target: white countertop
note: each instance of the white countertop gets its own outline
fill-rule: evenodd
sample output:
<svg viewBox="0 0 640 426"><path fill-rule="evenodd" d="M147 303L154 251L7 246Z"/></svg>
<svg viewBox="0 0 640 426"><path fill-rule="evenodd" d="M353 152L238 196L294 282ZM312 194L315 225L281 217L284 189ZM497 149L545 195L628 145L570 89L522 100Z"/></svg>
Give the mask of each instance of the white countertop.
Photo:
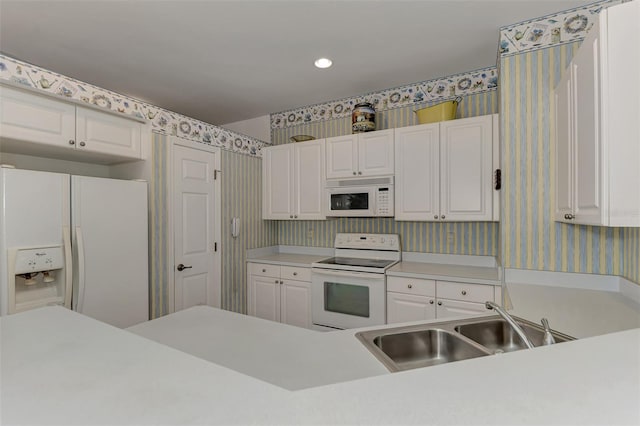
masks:
<svg viewBox="0 0 640 426"><path fill-rule="evenodd" d="M49 307L0 318L2 373L1 392L2 424L366 424L640 424L640 330L636 329L544 347L418 369L300 390L290 391L99 322L59 307ZM303 344L314 334L297 333ZM327 338L325 334L317 333L318 339ZM232 316L224 320L232 324ZM354 331L340 332L345 336Z"/></svg>
<svg viewBox="0 0 640 426"><path fill-rule="evenodd" d="M416 262L412 262L402 261L387 270L386 275L393 276L442 280L454 280L458 279L468 283L472 283L496 285L501 285L499 273L499 268L494 267L471 266L452 264Z"/></svg>
<svg viewBox="0 0 640 426"><path fill-rule="evenodd" d="M260 255L262 256L247 259L248 262L271 264L276 264L286 266L311 267L312 263L331 257L326 255L305 254L285 253L271 253L273 254Z"/></svg>
<svg viewBox="0 0 640 426"><path fill-rule="evenodd" d="M203 306L198 306L128 328L132 332L223 366L284 388L292 390L335 383L389 373L349 331L340 331L324 333Z"/></svg>

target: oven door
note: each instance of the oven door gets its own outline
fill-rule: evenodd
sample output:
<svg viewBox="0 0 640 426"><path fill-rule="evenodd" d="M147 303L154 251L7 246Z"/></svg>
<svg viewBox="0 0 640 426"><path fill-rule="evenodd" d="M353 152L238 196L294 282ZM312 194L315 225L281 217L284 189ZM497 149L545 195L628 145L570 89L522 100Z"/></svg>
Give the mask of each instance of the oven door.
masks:
<svg viewBox="0 0 640 426"><path fill-rule="evenodd" d="M332 270L312 268L312 318L314 324L344 329L364 327L385 324L385 303L386 287L384 274Z"/></svg>
<svg viewBox="0 0 640 426"><path fill-rule="evenodd" d="M327 188L327 216L348 217L370 217L375 215L375 188L369 187L347 187L343 188Z"/></svg>

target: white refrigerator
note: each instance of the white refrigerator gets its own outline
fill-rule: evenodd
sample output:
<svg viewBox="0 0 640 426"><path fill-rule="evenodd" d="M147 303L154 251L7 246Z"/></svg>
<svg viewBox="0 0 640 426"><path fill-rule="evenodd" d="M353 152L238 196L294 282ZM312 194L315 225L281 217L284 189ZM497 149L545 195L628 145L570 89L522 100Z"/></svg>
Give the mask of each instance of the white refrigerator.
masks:
<svg viewBox="0 0 640 426"><path fill-rule="evenodd" d="M147 183L143 182L100 178L6 168L1 168L0 176L0 314L4 315L48 305L63 305L92 318L123 328L148 320L149 312L147 199Z"/></svg>

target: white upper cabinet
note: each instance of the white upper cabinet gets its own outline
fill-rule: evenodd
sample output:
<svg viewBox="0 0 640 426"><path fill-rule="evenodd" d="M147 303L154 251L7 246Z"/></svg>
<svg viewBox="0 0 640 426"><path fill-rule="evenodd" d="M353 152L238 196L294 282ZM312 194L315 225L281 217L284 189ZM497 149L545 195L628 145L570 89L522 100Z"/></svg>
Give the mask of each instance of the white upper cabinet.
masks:
<svg viewBox="0 0 640 426"><path fill-rule="evenodd" d="M101 163L117 162L119 160L141 159L141 143L144 124L138 121L119 115L84 107L37 94L0 85L0 136L3 142L3 149L22 154L44 156L73 160L84 159Z"/></svg>
<svg viewBox="0 0 640 426"><path fill-rule="evenodd" d="M263 150L263 219L290 220L307 220L326 219L323 211L324 173L324 154L325 148L324 139L299 143L285 144L267 148Z"/></svg>
<svg viewBox="0 0 640 426"><path fill-rule="evenodd" d="M555 89L556 136L556 220L570 223L606 226L640 226L640 143L640 48L640 2L634 1L610 7L601 12Z"/></svg>
<svg viewBox="0 0 640 426"><path fill-rule="evenodd" d="M394 129L383 130L329 138L326 139L326 160L327 164L326 179L357 177L386 176L394 174Z"/></svg>
<svg viewBox="0 0 640 426"><path fill-rule="evenodd" d="M432 221L498 221L498 193L494 188L494 170L497 169L498 137L497 115L484 116L399 128L395 132L395 160L396 164L395 211L395 220Z"/></svg>

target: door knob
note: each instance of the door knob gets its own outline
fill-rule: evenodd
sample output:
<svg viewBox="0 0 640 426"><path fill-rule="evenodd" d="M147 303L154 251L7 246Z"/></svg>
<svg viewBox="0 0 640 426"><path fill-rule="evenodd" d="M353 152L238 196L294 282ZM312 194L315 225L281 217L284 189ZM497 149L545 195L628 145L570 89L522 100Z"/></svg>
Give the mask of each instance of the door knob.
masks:
<svg viewBox="0 0 640 426"><path fill-rule="evenodd" d="M190 269L193 267L191 266L186 266L182 263L178 265L177 268L178 271L182 271L186 269Z"/></svg>

